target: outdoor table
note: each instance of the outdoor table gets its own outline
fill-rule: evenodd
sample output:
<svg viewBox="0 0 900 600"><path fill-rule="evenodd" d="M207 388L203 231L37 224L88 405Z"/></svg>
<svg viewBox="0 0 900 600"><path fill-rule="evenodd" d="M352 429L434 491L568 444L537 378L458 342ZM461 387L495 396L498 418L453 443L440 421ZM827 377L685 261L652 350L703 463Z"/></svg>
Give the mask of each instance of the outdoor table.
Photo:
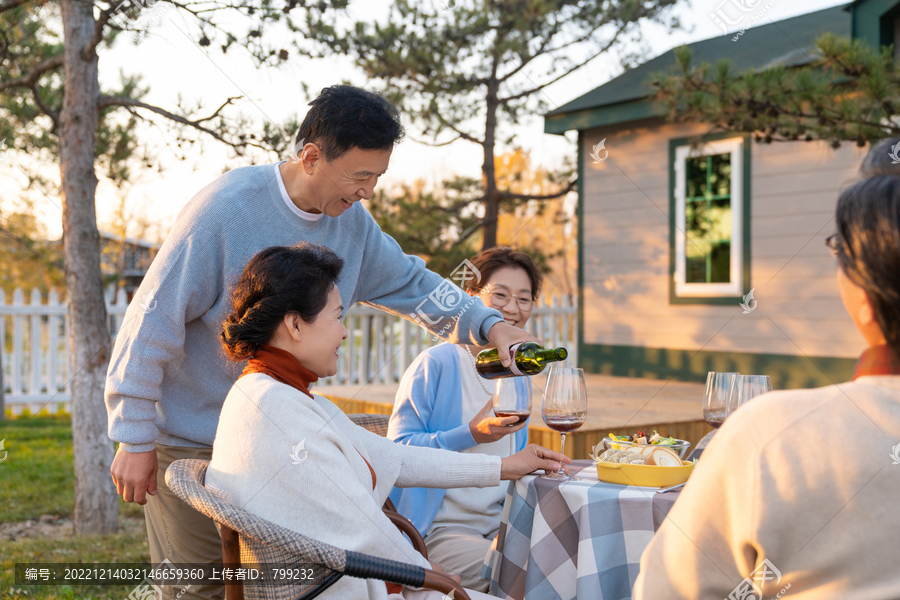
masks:
<svg viewBox="0 0 900 600"><path fill-rule="evenodd" d="M638 573L641 554L679 496L679 490L658 494L657 489L600 482L592 460L576 460L570 466L570 473L579 477L580 481L559 482L530 475L510 483L504 504L499 532L485 559L482 575L490 581L490 592L498 597L519 600L566 600L578 598L594 600L615 600L631 598L633 586Z"/></svg>

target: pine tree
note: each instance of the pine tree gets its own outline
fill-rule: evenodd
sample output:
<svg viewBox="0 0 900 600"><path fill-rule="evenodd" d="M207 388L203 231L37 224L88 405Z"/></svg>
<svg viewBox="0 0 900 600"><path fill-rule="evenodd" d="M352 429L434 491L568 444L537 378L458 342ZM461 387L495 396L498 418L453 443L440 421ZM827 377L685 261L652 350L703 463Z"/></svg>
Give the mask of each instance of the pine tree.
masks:
<svg viewBox="0 0 900 600"><path fill-rule="evenodd" d="M545 89L604 53L619 51L644 22L660 22L672 28L679 26L668 10L679 0L481 0L426 2L395 0L384 23L357 22L342 33L335 27L319 28L313 33L327 49L348 54L367 76L381 81L384 92L394 102L400 104L436 146L461 140L478 145L483 156L482 177L478 188L470 187L467 199L479 202L484 207L478 226L482 231L482 248L496 246L498 218L504 203L520 200L551 200L565 195L574 188L574 181L563 182L545 195L531 195L525 199L499 187L494 169L497 145L513 145L514 135L503 133L505 125L516 125L528 116L548 110Z"/></svg>
<svg viewBox="0 0 900 600"><path fill-rule="evenodd" d="M684 46L675 50L676 64L672 71L653 75L653 83L658 90L658 97L667 106L671 120L708 122L718 130L753 132L758 142L825 140L837 148L843 142L852 142L860 146L900 133L900 72L891 47L875 49L861 41L824 34L816 43L818 58L810 64L798 67L777 66L759 71L735 72L728 60L720 60L714 66L708 63L694 64L691 50Z"/></svg>

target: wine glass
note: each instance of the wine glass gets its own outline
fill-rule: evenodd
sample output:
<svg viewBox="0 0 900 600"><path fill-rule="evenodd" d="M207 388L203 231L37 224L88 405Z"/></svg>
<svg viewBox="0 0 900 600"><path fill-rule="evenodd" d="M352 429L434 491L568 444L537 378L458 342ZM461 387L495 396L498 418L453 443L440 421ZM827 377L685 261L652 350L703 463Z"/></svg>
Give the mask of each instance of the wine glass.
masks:
<svg viewBox="0 0 900 600"><path fill-rule="evenodd" d="M530 417L532 406L532 386L530 377L514 377L497 379L495 385L495 391L492 401L493 412L497 416L502 418L515 416L519 419L509 426L513 426L526 420Z"/></svg>
<svg viewBox="0 0 900 600"><path fill-rule="evenodd" d="M550 428L561 433L561 453L564 453L565 437L567 433L580 427L585 422L587 406L587 396L583 370L579 368L554 367L550 367L546 388L543 395L542 410L544 423ZM565 474L561 463L559 472L545 474L540 477L560 481L578 480L577 478Z"/></svg>
<svg viewBox="0 0 900 600"><path fill-rule="evenodd" d="M704 418L709 425L716 429L721 426L728 414L728 400L733 380L741 374L733 372L709 372L707 379L703 402L703 410Z"/></svg>
<svg viewBox="0 0 900 600"><path fill-rule="evenodd" d="M743 375L734 378L729 395L727 411L729 415L734 413L738 408L750 400L755 397L772 391L772 385L770 377L766 375Z"/></svg>

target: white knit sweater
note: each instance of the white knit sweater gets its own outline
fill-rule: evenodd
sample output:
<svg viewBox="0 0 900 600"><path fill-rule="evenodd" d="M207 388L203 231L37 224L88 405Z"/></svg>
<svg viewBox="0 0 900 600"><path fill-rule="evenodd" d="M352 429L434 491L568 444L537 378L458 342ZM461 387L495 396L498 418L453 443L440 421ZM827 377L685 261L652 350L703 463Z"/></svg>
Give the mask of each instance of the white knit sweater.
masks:
<svg viewBox="0 0 900 600"><path fill-rule="evenodd" d="M793 600L895 600L900 597L900 544L900 520L897 515L897 499L900 495L900 465L894 460L900 440L900 376L863 376L854 381L811 390L790 390L767 393L743 406L722 425L706 449L677 502L643 553L633 595L634 600L716 600L761 596L745 592L753 586L744 577L761 586L763 598Z"/></svg>
<svg viewBox="0 0 900 600"><path fill-rule="evenodd" d="M317 395L313 398L264 374L252 374L237 380L224 402L214 442L212 459L205 482L228 501L270 521L323 542L345 549L428 567L429 563L417 553L394 525L382 514L381 508L392 487L491 487L499 484L500 458L395 444L354 424L335 404ZM345 577L321 595L320 599L386 599L385 583ZM377 484L373 492L370 472L363 457L376 472Z"/></svg>

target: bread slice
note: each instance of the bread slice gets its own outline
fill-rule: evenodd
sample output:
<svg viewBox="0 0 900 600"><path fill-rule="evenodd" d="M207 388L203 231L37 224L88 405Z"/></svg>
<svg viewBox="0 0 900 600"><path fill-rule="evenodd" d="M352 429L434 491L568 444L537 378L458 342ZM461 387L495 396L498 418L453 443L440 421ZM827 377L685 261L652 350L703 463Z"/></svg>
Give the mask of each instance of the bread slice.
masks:
<svg viewBox="0 0 900 600"><path fill-rule="evenodd" d="M658 446L648 445L644 446L640 446L641 449L641 453L645 458L650 456L650 455L653 451L654 450L658 448Z"/></svg>
<svg viewBox="0 0 900 600"><path fill-rule="evenodd" d="M682 466L682 461L676 452L668 448L656 446L650 453L645 460L645 464L659 466Z"/></svg>

